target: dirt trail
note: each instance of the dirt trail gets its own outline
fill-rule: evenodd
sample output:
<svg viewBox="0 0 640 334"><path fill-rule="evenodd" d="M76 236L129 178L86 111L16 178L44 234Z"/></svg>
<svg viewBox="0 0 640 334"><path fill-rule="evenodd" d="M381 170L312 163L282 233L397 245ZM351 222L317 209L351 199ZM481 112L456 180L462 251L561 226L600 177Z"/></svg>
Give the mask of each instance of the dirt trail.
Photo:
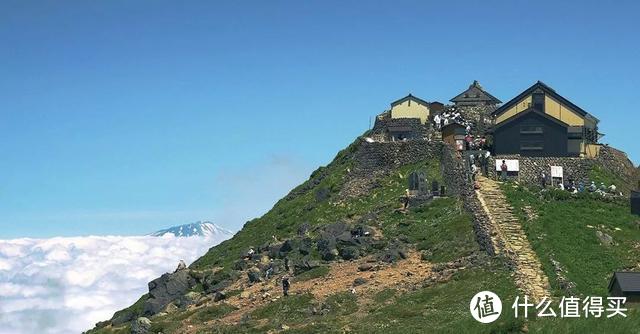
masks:
<svg viewBox="0 0 640 334"><path fill-rule="evenodd" d="M394 264L379 263L369 258L365 258L355 261L336 263L330 267L330 271L326 276L296 283L295 277L291 282L290 294L312 293L317 300L323 300L330 295L355 289L356 295L370 295L387 288L392 287L400 290L407 289L412 285L423 281L431 275L431 264L421 261L419 252L411 251L406 259ZM247 279L240 280L228 289L243 289L243 294L228 298L227 303L239 308L218 321L228 324L237 323L243 315L259 307L274 301L282 297L282 292L279 277L266 282L250 285ZM365 263L378 270L364 271L359 271L358 267ZM354 287L353 283L356 278L363 278L367 280L364 284Z"/></svg>

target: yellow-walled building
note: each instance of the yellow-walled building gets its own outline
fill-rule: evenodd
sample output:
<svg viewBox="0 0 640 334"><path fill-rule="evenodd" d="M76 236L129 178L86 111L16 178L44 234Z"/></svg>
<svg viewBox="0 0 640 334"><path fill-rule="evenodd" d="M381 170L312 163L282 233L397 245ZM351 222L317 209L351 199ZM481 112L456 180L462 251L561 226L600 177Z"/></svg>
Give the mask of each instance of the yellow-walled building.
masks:
<svg viewBox="0 0 640 334"><path fill-rule="evenodd" d="M494 120L494 149L496 154L519 154L527 156L573 156L596 157L599 151L598 139L600 135L597 128L599 120L584 110L560 95L554 89L539 81L520 94L494 111L492 115Z"/></svg>
<svg viewBox="0 0 640 334"><path fill-rule="evenodd" d="M392 119L403 118L418 118L422 124L426 123L428 119L430 114L429 103L419 98L409 94L409 95L393 102L391 104L390 114Z"/></svg>

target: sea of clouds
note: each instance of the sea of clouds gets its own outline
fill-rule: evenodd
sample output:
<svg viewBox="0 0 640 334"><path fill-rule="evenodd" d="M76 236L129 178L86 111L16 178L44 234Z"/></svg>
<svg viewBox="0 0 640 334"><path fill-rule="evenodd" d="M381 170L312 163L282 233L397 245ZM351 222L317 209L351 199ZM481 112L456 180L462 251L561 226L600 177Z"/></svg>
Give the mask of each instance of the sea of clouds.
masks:
<svg viewBox="0 0 640 334"><path fill-rule="evenodd" d="M0 240L0 334L31 333L80 333L94 326L96 322L110 319L114 312L130 305L148 290L147 283L164 273L173 271L181 258L189 264L228 236L200 237L177 237L167 235L160 237L145 236L133 237L109 236L59 237L48 239L23 239Z"/></svg>

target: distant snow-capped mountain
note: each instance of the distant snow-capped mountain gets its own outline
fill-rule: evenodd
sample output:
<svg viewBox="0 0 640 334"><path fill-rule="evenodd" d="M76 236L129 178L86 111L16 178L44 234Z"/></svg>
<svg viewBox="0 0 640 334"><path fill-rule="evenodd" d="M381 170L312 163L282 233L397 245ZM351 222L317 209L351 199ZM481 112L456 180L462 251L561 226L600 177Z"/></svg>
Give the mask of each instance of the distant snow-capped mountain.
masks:
<svg viewBox="0 0 640 334"><path fill-rule="evenodd" d="M177 237L189 237L193 236L212 237L223 237L226 239L234 235L232 232L220 227L213 223L208 221L200 221L195 223L180 225L157 231L151 234L151 236L162 236L172 234Z"/></svg>

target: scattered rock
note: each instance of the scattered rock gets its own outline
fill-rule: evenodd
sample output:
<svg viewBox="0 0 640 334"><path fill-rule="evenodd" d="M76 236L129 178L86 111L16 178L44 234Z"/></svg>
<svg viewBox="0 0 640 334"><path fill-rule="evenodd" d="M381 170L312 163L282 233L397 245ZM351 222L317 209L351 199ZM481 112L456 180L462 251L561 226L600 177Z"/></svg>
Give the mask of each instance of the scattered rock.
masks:
<svg viewBox="0 0 640 334"><path fill-rule="evenodd" d="M252 267L247 273L248 279L250 283L254 283L261 282L260 271L258 268Z"/></svg>
<svg viewBox="0 0 640 334"><path fill-rule="evenodd" d="M219 291L214 294L213 301L216 302L226 299L226 294L223 292Z"/></svg>
<svg viewBox="0 0 640 334"><path fill-rule="evenodd" d="M373 265L369 263L364 263L360 265L359 264L358 269L360 271L369 271L373 269Z"/></svg>
<svg viewBox="0 0 640 334"><path fill-rule="evenodd" d="M596 235L598 238L601 244L605 246L612 246L614 242L613 243L613 238L609 235L600 231L596 231Z"/></svg>
<svg viewBox="0 0 640 334"><path fill-rule="evenodd" d="M340 256L345 260L350 260L357 259L359 256L359 251L357 248L353 247L345 247L340 250Z"/></svg>
<svg viewBox="0 0 640 334"><path fill-rule="evenodd" d="M183 305L190 305L194 304L200 299L201 295L200 293L194 291L190 291L184 295L183 301L184 301Z"/></svg>
<svg viewBox="0 0 640 334"><path fill-rule="evenodd" d="M148 334L151 327L151 322L148 318L144 317L140 317L131 323L131 334Z"/></svg>
<svg viewBox="0 0 640 334"><path fill-rule="evenodd" d="M353 282L353 286L359 286L367 283L367 280L364 278L358 277L360 278L356 278Z"/></svg>

